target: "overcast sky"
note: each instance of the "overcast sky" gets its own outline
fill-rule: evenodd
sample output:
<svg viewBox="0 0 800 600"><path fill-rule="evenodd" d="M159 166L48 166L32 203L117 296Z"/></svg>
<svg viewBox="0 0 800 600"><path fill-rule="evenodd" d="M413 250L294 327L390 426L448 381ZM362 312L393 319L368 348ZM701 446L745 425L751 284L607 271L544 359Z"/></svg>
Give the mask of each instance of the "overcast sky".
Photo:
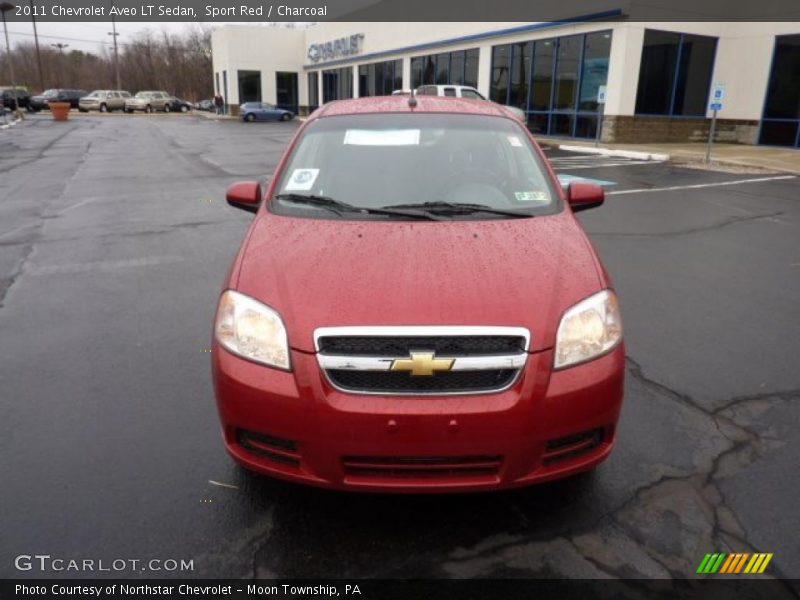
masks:
<svg viewBox="0 0 800 600"><path fill-rule="evenodd" d="M99 54L103 46L109 48L113 47L112 36L108 35L111 30L111 23L95 22L72 22L68 23L42 22L36 22L41 47L56 43L64 43L69 45L67 51L75 49ZM190 27L205 26L219 26L225 23L213 23L159 22L117 22L118 40L120 44L131 39L139 32L146 29L156 32L164 30L173 33L179 33ZM8 24L9 35L12 46L21 41L33 41L33 25L29 22L14 22ZM259 23L246 23L250 25L259 25Z"/></svg>

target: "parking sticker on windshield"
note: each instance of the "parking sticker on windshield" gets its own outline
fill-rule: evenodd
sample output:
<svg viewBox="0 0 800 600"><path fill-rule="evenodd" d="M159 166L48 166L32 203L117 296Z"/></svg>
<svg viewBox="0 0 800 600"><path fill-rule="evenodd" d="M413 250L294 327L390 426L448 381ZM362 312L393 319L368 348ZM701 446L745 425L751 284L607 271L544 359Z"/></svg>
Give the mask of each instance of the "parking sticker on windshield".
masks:
<svg viewBox="0 0 800 600"><path fill-rule="evenodd" d="M284 189L287 191L306 191L311 190L319 172L319 169L311 168L300 168L294 170Z"/></svg>
<svg viewBox="0 0 800 600"><path fill-rule="evenodd" d="M534 202L545 203L549 202L549 197L547 193L543 191L538 190L536 191L529 191L515 192L515 197L517 201L522 202Z"/></svg>
<svg viewBox="0 0 800 600"><path fill-rule="evenodd" d="M511 146L516 147L522 147L522 143L520 139L516 136L508 136L508 140Z"/></svg>
<svg viewBox="0 0 800 600"><path fill-rule="evenodd" d="M400 146L419 145L420 135L420 129L367 130L353 129L348 129L345 134L343 143L347 145L370 146Z"/></svg>

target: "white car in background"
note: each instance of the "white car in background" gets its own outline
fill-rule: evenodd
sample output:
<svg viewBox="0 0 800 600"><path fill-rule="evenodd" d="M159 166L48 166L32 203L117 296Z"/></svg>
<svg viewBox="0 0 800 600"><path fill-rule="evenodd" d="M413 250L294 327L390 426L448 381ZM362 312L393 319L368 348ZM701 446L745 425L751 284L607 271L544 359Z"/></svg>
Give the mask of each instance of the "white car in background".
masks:
<svg viewBox="0 0 800 600"><path fill-rule="evenodd" d="M473 87L461 85L424 85L416 88L416 95L422 95L456 97L490 101ZM524 123L526 120L526 113L517 107L509 106L504 106L504 108L513 114Z"/></svg>

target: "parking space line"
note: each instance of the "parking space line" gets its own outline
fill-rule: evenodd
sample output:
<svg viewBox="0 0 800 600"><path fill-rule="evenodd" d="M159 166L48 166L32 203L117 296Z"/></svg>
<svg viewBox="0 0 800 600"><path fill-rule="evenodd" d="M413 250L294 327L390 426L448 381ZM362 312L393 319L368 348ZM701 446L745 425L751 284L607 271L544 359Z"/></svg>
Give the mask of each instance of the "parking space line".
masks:
<svg viewBox="0 0 800 600"><path fill-rule="evenodd" d="M781 180L796 179L797 175L784 175L778 176L755 178L729 181L721 182L698 184L665 187L657 188L645 188L626 190L618 190L609 192L605 195L617 195L637 193L644 193L683 190L726 186Z"/></svg>

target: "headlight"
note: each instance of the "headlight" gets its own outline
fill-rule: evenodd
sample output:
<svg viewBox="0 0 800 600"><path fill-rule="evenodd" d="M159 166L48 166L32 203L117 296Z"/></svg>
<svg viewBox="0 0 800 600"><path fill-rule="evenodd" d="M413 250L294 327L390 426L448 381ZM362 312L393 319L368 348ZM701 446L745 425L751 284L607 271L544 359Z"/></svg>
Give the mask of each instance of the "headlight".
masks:
<svg viewBox="0 0 800 600"><path fill-rule="evenodd" d="M289 370L290 364L286 329L278 313L267 306L247 296L232 290L227 290L221 295L215 323L215 335L218 342L229 351L242 357L267 365Z"/></svg>
<svg viewBox="0 0 800 600"><path fill-rule="evenodd" d="M622 327L617 297L612 290L604 290L580 302L566 311L559 324L556 341L554 369L563 368L593 359L609 351L617 345L622 338Z"/></svg>

